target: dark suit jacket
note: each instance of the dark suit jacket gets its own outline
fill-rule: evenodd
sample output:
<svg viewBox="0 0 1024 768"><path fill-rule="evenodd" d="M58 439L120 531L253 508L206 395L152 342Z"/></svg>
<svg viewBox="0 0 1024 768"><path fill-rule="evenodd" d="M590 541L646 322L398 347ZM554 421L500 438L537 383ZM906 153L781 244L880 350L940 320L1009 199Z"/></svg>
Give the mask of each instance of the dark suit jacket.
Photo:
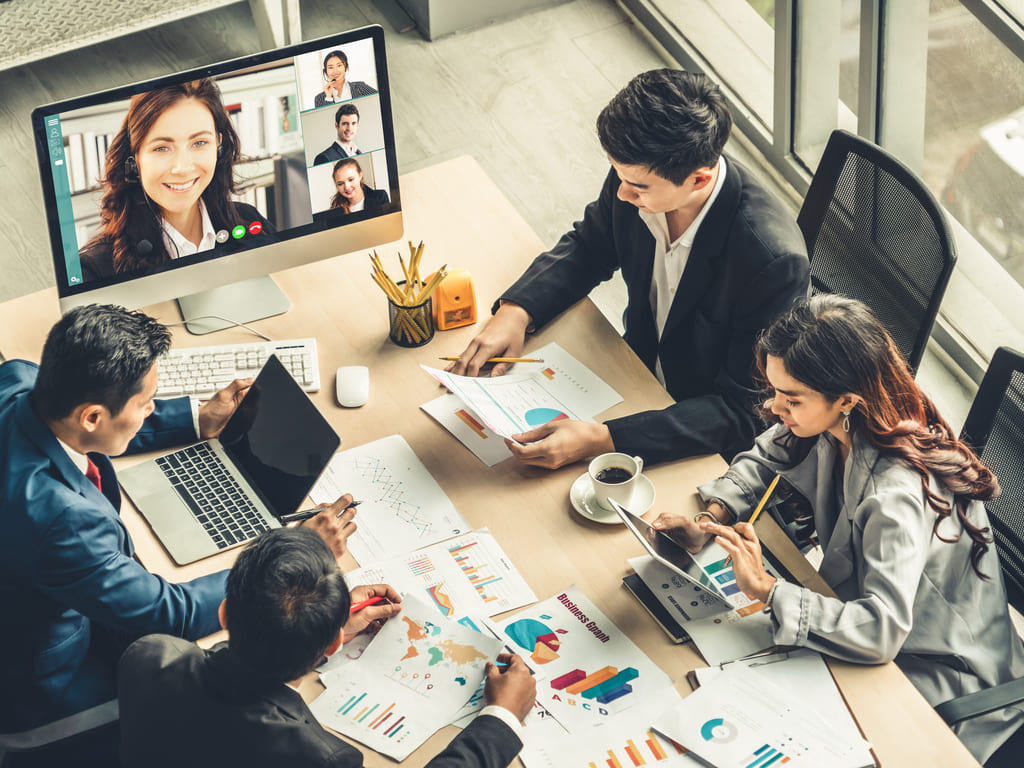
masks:
<svg viewBox="0 0 1024 768"><path fill-rule="evenodd" d="M363 764L362 752L323 729L297 693L280 682L262 681L236 659L224 644L208 652L177 638L157 635L140 639L126 651L119 665L121 757L124 768L199 768L235 765L256 768L263 766L358 768ZM428 764L434 768L504 768L517 755L522 743L509 727L497 718L484 716L476 718L445 750Z"/></svg>
<svg viewBox="0 0 1024 768"><path fill-rule="evenodd" d="M234 203L236 220L227 222L216 219L211 212L211 223L215 230L225 229L230 230L238 224L248 225L252 221L260 221L263 226L262 232L255 236L247 235L239 240L230 237L225 243L217 243L213 250L227 252L251 248L274 241L275 228L259 212L255 207L241 203ZM114 276L112 247L108 240L94 239L85 245L79 252L83 283L96 279ZM139 221L132 222L131 240L136 243L146 239L155 248L162 249L162 235L151 212L144 209L139 213ZM158 271L172 261L169 257L160 262L129 273L135 277Z"/></svg>
<svg viewBox="0 0 1024 768"><path fill-rule="evenodd" d="M761 426L753 411L757 400L753 350L758 333L808 291L809 265L803 238L791 213L750 171L737 161L728 159L724 184L697 233L660 341L649 299L653 268L654 239L635 206L617 199L618 177L612 168L598 199L586 207L584 216L550 251L540 255L512 287L500 297L525 307L538 329L620 269L628 290L628 305L624 316L625 340L652 372L659 354L668 391L677 402L665 410L639 413L606 422L617 450L642 456L647 463L716 452L731 454L748 447Z"/></svg>
<svg viewBox="0 0 1024 768"><path fill-rule="evenodd" d="M370 212L390 203L389 196L387 190L370 188L364 184L363 189L365 200L363 212ZM337 218L344 220L346 216L355 215L353 214L346 214L339 208L329 208L313 214L313 222L329 221Z"/></svg>
<svg viewBox="0 0 1024 768"><path fill-rule="evenodd" d="M352 98L356 98L376 94L378 91L363 81L358 81L348 80ZM315 95L314 104L314 108L319 108L327 105L326 96L322 90ZM335 104L341 102L331 102Z"/></svg>
<svg viewBox="0 0 1024 768"><path fill-rule="evenodd" d="M195 639L218 629L217 608L224 595L226 572L174 585L148 572L134 559L131 539L119 516L120 492L110 459L97 453L90 456L100 469L103 494L75 466L45 423L37 417L27 397L36 379L37 365L16 359L0 367L0 609L0 730L32 727L114 698L114 669L121 650L136 637L155 632L167 632ZM147 451L195 440L189 398L161 401L130 446L131 451Z"/></svg>
<svg viewBox="0 0 1024 768"><path fill-rule="evenodd" d="M314 161L314 165L331 162L336 162L340 160L362 154L361 150L356 149L355 155L350 155L346 154L345 150L340 147L337 142L333 142L330 146L320 153L315 156Z"/></svg>

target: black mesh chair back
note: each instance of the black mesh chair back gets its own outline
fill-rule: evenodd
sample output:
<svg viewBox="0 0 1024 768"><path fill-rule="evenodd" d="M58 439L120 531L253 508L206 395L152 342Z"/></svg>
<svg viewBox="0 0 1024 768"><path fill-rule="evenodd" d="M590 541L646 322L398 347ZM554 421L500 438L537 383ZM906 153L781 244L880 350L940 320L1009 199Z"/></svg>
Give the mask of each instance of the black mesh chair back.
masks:
<svg viewBox="0 0 1024 768"><path fill-rule="evenodd" d="M995 352L970 410L960 437L973 447L983 462L997 475L1002 491L996 499L986 504L997 549L999 553L1009 601L1017 610L1024 612L1024 355L1002 346Z"/></svg>
<svg viewBox="0 0 1024 768"><path fill-rule="evenodd" d="M956 260L955 247L944 216L935 198L911 170L880 147L846 131L836 130L831 135L798 217L810 257L811 287L814 293L839 293L863 301L878 315L915 372L920 362Z"/></svg>

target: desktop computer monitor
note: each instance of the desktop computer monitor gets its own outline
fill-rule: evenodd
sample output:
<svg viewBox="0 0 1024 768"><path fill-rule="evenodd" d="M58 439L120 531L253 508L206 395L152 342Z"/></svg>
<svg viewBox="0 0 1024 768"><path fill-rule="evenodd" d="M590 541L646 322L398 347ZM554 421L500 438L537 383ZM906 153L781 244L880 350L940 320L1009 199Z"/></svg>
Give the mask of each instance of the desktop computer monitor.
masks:
<svg viewBox="0 0 1024 768"><path fill-rule="evenodd" d="M32 118L61 310L97 301L135 307L177 298L190 330L203 334L229 325L210 316L240 323L286 311L291 304L268 276L277 270L401 239L402 223L390 95L382 27L371 26L35 108Z"/></svg>

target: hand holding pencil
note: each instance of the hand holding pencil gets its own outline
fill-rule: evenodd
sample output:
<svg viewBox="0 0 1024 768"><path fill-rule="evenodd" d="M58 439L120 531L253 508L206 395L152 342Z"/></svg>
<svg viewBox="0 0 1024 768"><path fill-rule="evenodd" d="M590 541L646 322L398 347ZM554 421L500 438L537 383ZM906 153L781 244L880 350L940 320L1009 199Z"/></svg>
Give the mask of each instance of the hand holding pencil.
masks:
<svg viewBox="0 0 1024 768"><path fill-rule="evenodd" d="M383 583L354 587L350 593L351 601L350 616L343 628L346 639L350 639L356 635L380 624L401 611L401 596L390 586Z"/></svg>

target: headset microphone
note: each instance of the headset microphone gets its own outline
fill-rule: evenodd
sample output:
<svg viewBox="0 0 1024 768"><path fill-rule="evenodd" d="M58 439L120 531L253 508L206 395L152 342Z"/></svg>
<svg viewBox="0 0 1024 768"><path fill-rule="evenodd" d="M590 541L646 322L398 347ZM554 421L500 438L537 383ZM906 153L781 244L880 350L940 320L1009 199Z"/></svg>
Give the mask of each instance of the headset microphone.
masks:
<svg viewBox="0 0 1024 768"><path fill-rule="evenodd" d="M153 246L151 242L147 239L143 239L138 242L136 248L137 252L139 256L145 256L153 251Z"/></svg>

